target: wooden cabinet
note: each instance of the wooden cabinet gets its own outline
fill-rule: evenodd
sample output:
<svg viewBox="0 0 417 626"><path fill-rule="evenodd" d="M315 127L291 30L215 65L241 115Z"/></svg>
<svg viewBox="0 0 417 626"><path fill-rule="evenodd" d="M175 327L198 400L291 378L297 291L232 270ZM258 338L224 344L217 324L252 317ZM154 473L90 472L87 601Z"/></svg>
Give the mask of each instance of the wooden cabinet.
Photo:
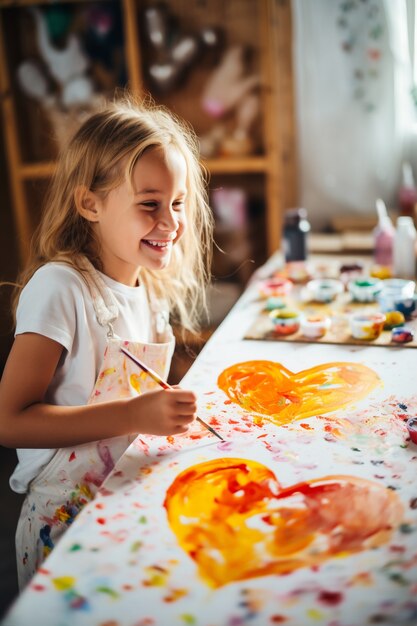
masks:
<svg viewBox="0 0 417 626"><path fill-rule="evenodd" d="M237 45L251 52L250 72L258 77L259 112L253 124L254 148L249 154L228 154L221 151L204 160L210 175L210 193L219 188L243 190L247 205L246 219L241 225L225 224L219 218L216 238L227 254L223 258L232 258L230 273L236 272L247 256L260 263L280 246L282 217L284 209L296 205L296 183L293 88L291 54L291 17L290 0L169 0L166 5L184 33L198 33L207 25L223 36L223 50ZM143 30L143 11L151 6L159 6L156 2L141 0L119 0L95 2L84 0L51 3L28 0L2 0L0 11L0 74L4 131L13 209L18 235L18 246L22 263L27 258L31 234L39 218L42 199L49 177L53 171L57 148L50 120L38 102L24 94L17 81L17 69L24 59L39 56L31 10L36 5L43 10L47 7L61 6L72 13L82 41L84 25L80 16L87 6L112 7L120 21L120 52L118 56L119 72L114 82L96 80L97 89L109 94L117 86L127 85L134 93L150 92L155 100L166 105L179 115L189 121L199 136L207 134L216 122L201 107L201 95L205 84L221 58L221 52L215 61L202 57L196 61L184 80L173 90L159 93L147 75L150 45ZM63 118L64 127L71 123Z"/></svg>

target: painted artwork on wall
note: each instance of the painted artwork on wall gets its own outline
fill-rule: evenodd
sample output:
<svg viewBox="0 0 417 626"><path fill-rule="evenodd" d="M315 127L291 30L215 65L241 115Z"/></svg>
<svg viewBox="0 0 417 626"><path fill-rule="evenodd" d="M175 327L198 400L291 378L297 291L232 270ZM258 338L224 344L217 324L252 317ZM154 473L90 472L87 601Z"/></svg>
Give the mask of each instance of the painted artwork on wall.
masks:
<svg viewBox="0 0 417 626"><path fill-rule="evenodd" d="M377 350L365 364L360 351L342 354L336 346L327 346L327 353L293 351L288 344L272 357L272 346L264 359L254 358L255 344L246 341L239 360L230 360L227 354L207 354L195 375L191 372L186 384L199 391L199 415L225 437L222 443L197 422L190 433L174 438L138 437L113 471L96 498L85 509L54 550L10 616L6 626L22 625L34 613L42 615L42 625L72 625L104 626L263 626L281 624L288 626L363 626L370 624L414 626L417 622L417 446L410 441L404 421L417 413L417 394L411 392L413 350L403 353L409 367L396 371L394 353Z"/></svg>

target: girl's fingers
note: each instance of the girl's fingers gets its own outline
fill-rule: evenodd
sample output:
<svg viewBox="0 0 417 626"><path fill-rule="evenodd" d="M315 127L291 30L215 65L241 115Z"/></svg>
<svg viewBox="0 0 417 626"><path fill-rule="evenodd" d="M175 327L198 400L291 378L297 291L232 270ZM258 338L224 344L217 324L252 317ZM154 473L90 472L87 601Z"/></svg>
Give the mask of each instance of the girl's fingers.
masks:
<svg viewBox="0 0 417 626"><path fill-rule="evenodd" d="M173 434L178 434L185 433L189 430L189 426L187 425L177 425L175 428L175 433Z"/></svg>
<svg viewBox="0 0 417 626"><path fill-rule="evenodd" d="M176 402L179 403L185 403L187 404L192 403L196 403L197 399L195 393L191 391L186 391L182 389L171 389L170 392L172 392Z"/></svg>
<svg viewBox="0 0 417 626"><path fill-rule="evenodd" d="M175 408L179 414L189 415L190 414L196 413L197 409L197 405L194 403L177 403Z"/></svg>
<svg viewBox="0 0 417 626"><path fill-rule="evenodd" d="M195 415L194 413L190 414L180 414L175 416L175 421L177 421L177 419L180 423L184 423L188 424L191 423L194 419Z"/></svg>

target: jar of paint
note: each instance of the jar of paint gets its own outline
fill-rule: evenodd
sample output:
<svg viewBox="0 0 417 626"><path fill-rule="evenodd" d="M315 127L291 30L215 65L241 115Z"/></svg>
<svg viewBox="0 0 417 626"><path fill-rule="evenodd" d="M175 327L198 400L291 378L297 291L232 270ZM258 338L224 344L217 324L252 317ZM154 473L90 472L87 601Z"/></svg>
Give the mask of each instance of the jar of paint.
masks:
<svg viewBox="0 0 417 626"><path fill-rule="evenodd" d="M383 329L386 318L384 314L378 312L374 313L368 313L365 312L352 315L350 319L350 324L352 336L356 339L367 341L373 341L379 337Z"/></svg>
<svg viewBox="0 0 417 626"><path fill-rule="evenodd" d="M396 299L395 304L395 309L403 314L406 319L410 319L417 307L417 296L413 295L412 297L408 298L400 298Z"/></svg>
<svg viewBox="0 0 417 626"><path fill-rule="evenodd" d="M281 309L286 307L286 304L284 300L280 297L276 296L273 296L268 298L265 304L264 310L267 311L272 311L276 309Z"/></svg>
<svg viewBox="0 0 417 626"><path fill-rule="evenodd" d="M330 327L331 321L328 316L320 315L302 315L300 321L300 325L302 334L306 337L310 339L318 339L323 337L326 333Z"/></svg>
<svg viewBox="0 0 417 626"><path fill-rule="evenodd" d="M281 277L275 277L260 281L258 288L260 296L263 298L282 296L289 294L293 287L293 283L289 280L285 278Z"/></svg>
<svg viewBox="0 0 417 626"><path fill-rule="evenodd" d="M362 264L358 263L345 263L347 264L342 264L339 270L340 279L346 287L350 280L352 280L364 274L364 268Z"/></svg>
<svg viewBox="0 0 417 626"><path fill-rule="evenodd" d="M297 311L286 309L278 309L270 312L269 316L274 326L274 332L276 335L285 336L290 335L295 333L299 330L300 326L300 317Z"/></svg>
<svg viewBox="0 0 417 626"><path fill-rule="evenodd" d="M353 300L362 303L374 302L379 294L382 290L383 286L381 279L373 278L369 276L353 280L348 283L348 290Z"/></svg>
<svg viewBox="0 0 417 626"><path fill-rule="evenodd" d="M413 417L407 420L406 424L408 432L410 438L413 443L417 444L417 418Z"/></svg>
<svg viewBox="0 0 417 626"><path fill-rule="evenodd" d="M310 296L311 299L317 302L326 303L332 302L336 297L344 291L344 286L341 280L328 278L324 278L322 279L315 279L308 282L306 286L307 292Z"/></svg>
<svg viewBox="0 0 417 626"><path fill-rule="evenodd" d="M382 282L383 287L377 299L381 309L384 312L392 310L399 310L407 317L412 313L415 307L415 288L416 284L414 281L402 279L389 279Z"/></svg>
<svg viewBox="0 0 417 626"><path fill-rule="evenodd" d="M294 261L290 262L287 262L285 266L285 273L287 277L291 281L296 284L304 284L311 278L311 274L310 270L306 261Z"/></svg>
<svg viewBox="0 0 417 626"><path fill-rule="evenodd" d="M384 324L384 330L391 330L395 328L403 326L405 322L405 317L403 313L399 311L394 310L385 312L386 320Z"/></svg>
<svg viewBox="0 0 417 626"><path fill-rule="evenodd" d="M414 338L414 334L411 329L404 327L400 327L392 329L391 341L400 344L412 342Z"/></svg>
<svg viewBox="0 0 417 626"><path fill-rule="evenodd" d="M383 280L387 279L391 279L393 276L392 266L373 265L370 269L370 276L373 277Z"/></svg>

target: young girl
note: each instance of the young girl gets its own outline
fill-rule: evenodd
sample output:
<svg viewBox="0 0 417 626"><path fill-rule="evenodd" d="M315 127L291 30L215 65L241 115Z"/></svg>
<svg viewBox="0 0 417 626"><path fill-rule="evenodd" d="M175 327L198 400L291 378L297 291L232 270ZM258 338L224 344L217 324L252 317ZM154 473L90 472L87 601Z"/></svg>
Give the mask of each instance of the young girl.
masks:
<svg viewBox="0 0 417 626"><path fill-rule="evenodd" d="M60 157L36 239L33 258L22 278L17 304L15 338L0 385L0 444L17 448L18 464L9 481L13 490L26 495L16 533L19 584L22 588L85 503L90 501L136 434L173 435L186 432L196 415L196 398L193 392L181 389L162 390L120 351L122 344L165 378L168 372L174 347L173 333L167 319L170 307L183 327L194 330L210 262L212 217L206 200L203 173L199 165L197 144L194 134L167 111L126 98L87 119Z"/></svg>

